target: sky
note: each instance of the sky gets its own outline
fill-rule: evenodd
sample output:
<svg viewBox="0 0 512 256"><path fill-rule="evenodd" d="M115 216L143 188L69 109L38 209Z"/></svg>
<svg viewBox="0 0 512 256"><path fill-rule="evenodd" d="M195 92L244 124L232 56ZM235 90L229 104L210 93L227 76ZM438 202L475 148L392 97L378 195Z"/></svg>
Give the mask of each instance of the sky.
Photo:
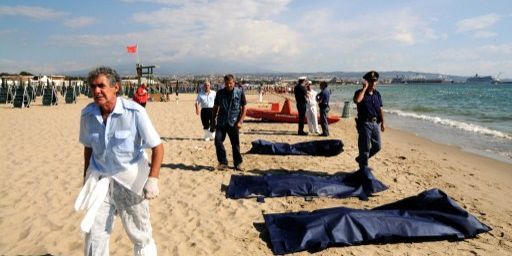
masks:
<svg viewBox="0 0 512 256"><path fill-rule="evenodd" d="M366 71L405 71L428 72L463 76L486 75L503 78L512 78L512 0L440 0L418 1L394 0L215 0L96 0L80 1L58 0L1 0L0 5L0 72L16 73L22 71L46 74L61 74L74 71L88 70L100 65L129 68L131 73L138 60L145 65L156 65L160 67L156 72L168 73L295 72ZM138 45L138 54L127 54L126 45Z"/></svg>

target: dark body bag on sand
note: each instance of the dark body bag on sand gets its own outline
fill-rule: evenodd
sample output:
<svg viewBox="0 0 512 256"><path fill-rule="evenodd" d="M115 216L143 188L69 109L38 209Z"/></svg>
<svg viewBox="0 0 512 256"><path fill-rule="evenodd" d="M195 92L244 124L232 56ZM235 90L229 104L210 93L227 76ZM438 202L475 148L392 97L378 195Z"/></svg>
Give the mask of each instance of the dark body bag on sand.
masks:
<svg viewBox="0 0 512 256"><path fill-rule="evenodd" d="M262 176L236 175L232 175L227 191L227 197L234 199L263 196L264 197L301 196L327 196L339 198L353 197L357 197L362 200L366 200L372 194L386 190L388 187L374 177L369 168L350 173L345 173L329 176L319 176L308 174L295 173L291 174L270 174Z"/></svg>
<svg viewBox="0 0 512 256"><path fill-rule="evenodd" d="M252 142L252 147L247 153L257 154L276 155L300 155L323 156L329 157L331 156L335 156L343 152L343 142L340 140L333 139L331 140L323 140L302 142L293 144L283 143L276 143L268 141L262 140L257 140Z"/></svg>
<svg viewBox="0 0 512 256"><path fill-rule="evenodd" d="M312 212L305 212L274 214L264 214L265 225L269 233L273 252L277 254L283 254L306 250L317 251L333 246L343 246L374 243L413 242L441 240L459 240L474 237L478 234L492 230L458 205L439 189L432 189L415 196L368 210L364 210L341 207L317 210Z"/></svg>

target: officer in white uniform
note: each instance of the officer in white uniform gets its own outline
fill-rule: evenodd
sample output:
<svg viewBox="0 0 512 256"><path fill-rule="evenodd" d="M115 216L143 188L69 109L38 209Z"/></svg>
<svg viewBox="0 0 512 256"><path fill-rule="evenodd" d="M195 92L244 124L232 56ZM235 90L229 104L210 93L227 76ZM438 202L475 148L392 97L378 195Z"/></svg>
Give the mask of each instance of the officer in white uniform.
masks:
<svg viewBox="0 0 512 256"><path fill-rule="evenodd" d="M313 86L311 81L307 81L306 84L307 93L306 104L306 117L308 125L309 131L311 133L320 134L320 131L318 123L318 115L317 104L316 100L317 92L312 88Z"/></svg>

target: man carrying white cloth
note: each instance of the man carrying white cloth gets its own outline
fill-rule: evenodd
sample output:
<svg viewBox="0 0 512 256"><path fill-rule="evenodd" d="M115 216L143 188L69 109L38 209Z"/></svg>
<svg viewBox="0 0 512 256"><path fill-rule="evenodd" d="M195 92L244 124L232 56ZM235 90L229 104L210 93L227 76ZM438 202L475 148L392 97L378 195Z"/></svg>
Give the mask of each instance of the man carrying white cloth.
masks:
<svg viewBox="0 0 512 256"><path fill-rule="evenodd" d="M82 110L81 116L79 141L84 145L84 186L75 203L75 210L87 209L87 212L81 224L81 230L86 233L84 251L85 256L103 256L109 254L109 238L113 228L114 218L116 214L120 216L125 230L134 245L134 255L157 255L157 248L152 236L152 229L150 221L148 199L156 198L159 194L158 183L159 172L164 152L163 145L144 108L136 103L117 96L121 90L120 78L116 71L108 67L99 67L89 72L88 83L93 95L94 101ZM150 167L143 148L151 148L151 162Z"/></svg>

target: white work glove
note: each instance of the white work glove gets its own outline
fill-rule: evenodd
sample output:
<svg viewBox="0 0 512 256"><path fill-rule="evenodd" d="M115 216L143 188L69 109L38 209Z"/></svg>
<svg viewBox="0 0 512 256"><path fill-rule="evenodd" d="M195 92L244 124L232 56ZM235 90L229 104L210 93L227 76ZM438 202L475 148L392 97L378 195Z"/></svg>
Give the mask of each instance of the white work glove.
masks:
<svg viewBox="0 0 512 256"><path fill-rule="evenodd" d="M158 182L158 178L153 177L149 177L147 180L143 190L144 194L144 197L147 199L153 199L157 197L158 197L159 193Z"/></svg>

